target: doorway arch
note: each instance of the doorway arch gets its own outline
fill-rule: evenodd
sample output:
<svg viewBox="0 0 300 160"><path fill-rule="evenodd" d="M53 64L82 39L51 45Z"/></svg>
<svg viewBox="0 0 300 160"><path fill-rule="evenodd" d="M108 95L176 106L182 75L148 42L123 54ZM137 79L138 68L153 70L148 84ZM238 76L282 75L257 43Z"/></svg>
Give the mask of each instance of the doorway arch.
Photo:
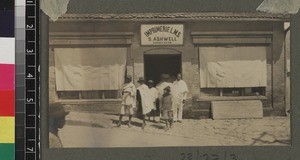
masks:
<svg viewBox="0 0 300 160"><path fill-rule="evenodd" d="M157 49L152 49L145 52L144 53L144 76L147 81L151 79L152 80L153 80L155 85L161 81L161 76L162 74L169 75L168 81L172 82L176 79L176 75L177 73L181 73L182 69L182 67L181 52L177 50L168 48L155 48Z"/></svg>

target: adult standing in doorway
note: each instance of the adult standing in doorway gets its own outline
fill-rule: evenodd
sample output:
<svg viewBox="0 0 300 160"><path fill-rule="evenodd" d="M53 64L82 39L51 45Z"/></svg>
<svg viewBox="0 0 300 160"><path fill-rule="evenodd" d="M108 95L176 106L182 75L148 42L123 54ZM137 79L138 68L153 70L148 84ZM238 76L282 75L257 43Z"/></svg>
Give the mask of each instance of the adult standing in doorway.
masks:
<svg viewBox="0 0 300 160"><path fill-rule="evenodd" d="M174 116L174 122L177 121L181 123L182 121L183 109L183 105L185 104L187 96L188 90L188 88L185 81L182 80L182 74L180 73L177 74L177 78L173 83L173 85L171 89L172 93L171 93L173 97L173 104L174 112L173 118Z"/></svg>
<svg viewBox="0 0 300 160"><path fill-rule="evenodd" d="M138 81L138 82L140 85L137 89L137 98L138 108L140 111L142 115L142 119L143 121L142 125L142 129L144 129L146 125L145 118L146 114L148 114L152 109L153 108L152 99L151 93L148 86L145 83L145 81L143 77L140 77Z"/></svg>
<svg viewBox="0 0 300 160"><path fill-rule="evenodd" d="M129 118L128 127L131 127L131 121L133 113L134 113L133 108L135 108L136 102L136 88L132 82L132 77L129 75L127 75L125 81L125 83L122 90L122 100L121 109L119 117L119 122L117 125L117 127L120 127L122 122L122 118L126 112L127 110L129 114Z"/></svg>

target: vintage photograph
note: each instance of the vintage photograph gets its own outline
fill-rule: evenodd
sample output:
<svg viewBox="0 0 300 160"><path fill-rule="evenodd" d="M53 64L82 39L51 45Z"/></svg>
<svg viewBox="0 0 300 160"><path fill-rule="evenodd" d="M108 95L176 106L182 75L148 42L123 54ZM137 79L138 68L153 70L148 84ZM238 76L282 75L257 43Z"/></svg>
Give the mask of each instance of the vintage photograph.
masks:
<svg viewBox="0 0 300 160"><path fill-rule="evenodd" d="M73 1L64 15L54 20L49 18L49 148L98 148L121 147L158 147L181 146L291 146L290 109L290 15L259 12L210 12L146 13L106 14L94 9L94 5L88 5L83 1Z"/></svg>

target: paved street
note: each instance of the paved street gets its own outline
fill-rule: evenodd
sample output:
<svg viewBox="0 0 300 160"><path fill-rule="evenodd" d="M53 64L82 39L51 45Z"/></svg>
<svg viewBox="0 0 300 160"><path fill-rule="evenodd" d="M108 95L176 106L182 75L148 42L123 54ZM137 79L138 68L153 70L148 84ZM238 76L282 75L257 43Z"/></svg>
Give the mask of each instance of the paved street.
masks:
<svg viewBox="0 0 300 160"><path fill-rule="evenodd" d="M225 146L264 145L279 146L290 145L290 124L289 117L266 117L262 119L238 119L234 120L190 119L186 119L181 123L175 123L172 129L165 132L164 129L164 124L160 123L148 122L146 127L143 131L141 128L141 119L133 118L133 125L130 129L127 125L128 116L123 117L124 125L118 128L115 123L118 121L118 115L100 112L96 113L91 113L75 112L71 111L67 118L67 122L65 126L59 133L64 147L141 147L168 146Z"/></svg>

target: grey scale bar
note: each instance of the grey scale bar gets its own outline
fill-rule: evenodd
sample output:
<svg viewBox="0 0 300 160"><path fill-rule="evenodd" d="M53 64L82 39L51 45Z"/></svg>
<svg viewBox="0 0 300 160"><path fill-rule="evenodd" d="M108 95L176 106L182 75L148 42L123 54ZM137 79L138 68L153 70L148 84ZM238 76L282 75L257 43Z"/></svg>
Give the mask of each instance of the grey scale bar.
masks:
<svg viewBox="0 0 300 160"><path fill-rule="evenodd" d="M15 89L15 98L16 96L15 103L15 114L16 124L15 128L16 132L15 137L15 158L19 160L25 160L25 121L26 123L25 116L26 116L25 111L25 71L25 65L26 61L25 56L25 25L26 21L25 16L25 1L27 0L15 0L15 56L15 62L16 68L15 83L16 88Z"/></svg>

